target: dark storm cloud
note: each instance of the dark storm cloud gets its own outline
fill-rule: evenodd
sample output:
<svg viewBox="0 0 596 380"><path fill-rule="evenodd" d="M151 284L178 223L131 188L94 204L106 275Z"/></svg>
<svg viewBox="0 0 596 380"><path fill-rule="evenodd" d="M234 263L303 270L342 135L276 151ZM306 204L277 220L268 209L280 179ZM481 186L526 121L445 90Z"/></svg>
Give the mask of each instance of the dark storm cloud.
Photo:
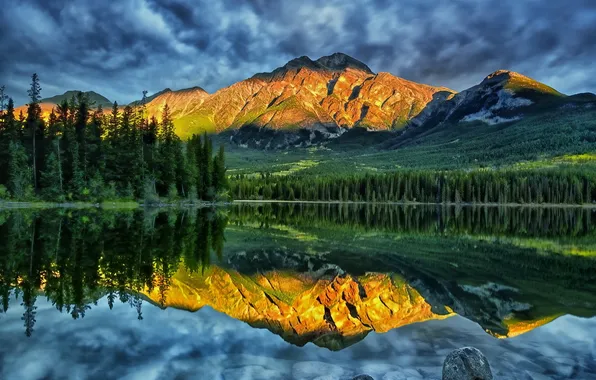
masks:
<svg viewBox="0 0 596 380"><path fill-rule="evenodd" d="M560 2L505 0L498 2L483 0L460 0L450 1L410 0L398 2L386 0L363 0L354 2L305 0L299 5L295 1L237 0L210 1L174 0L123 0L116 2L89 0L6 0L0 15L0 84L6 84L9 92L20 103L25 102L27 84L31 73L37 72L42 79L43 95L48 96L71 89L94 90L122 103L136 99L144 88L154 93L166 87L179 88L199 85L211 92L259 72L272 70L297 56L307 55L314 59L338 51L344 52L366 63L375 71L388 71L407 79L461 90L477 83L492 71L505 68L522 72L568 93L596 90L596 15L596 2L588 0L571 0Z"/></svg>

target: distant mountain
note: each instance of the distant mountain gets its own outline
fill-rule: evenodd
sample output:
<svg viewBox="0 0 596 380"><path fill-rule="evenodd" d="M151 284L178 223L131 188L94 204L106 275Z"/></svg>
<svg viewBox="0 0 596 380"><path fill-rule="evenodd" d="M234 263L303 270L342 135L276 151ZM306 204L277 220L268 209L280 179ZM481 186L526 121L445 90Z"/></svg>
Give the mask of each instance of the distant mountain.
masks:
<svg viewBox="0 0 596 380"><path fill-rule="evenodd" d="M93 91L82 92L89 98L93 105L93 108L97 108L98 106L102 106L103 108L107 108L111 107L113 103L108 99L100 94ZM63 94L41 99L40 103L60 104L65 100L69 101L81 91L72 90L66 92Z"/></svg>
<svg viewBox="0 0 596 380"><path fill-rule="evenodd" d="M480 84L462 92L441 98L437 97L411 122L411 126L432 126L446 122L482 121L489 124L497 124L519 120L527 110L539 105L567 97L552 88L523 75L515 72L500 70L487 76Z"/></svg>
<svg viewBox="0 0 596 380"><path fill-rule="evenodd" d="M42 117L47 120L54 108L65 100L70 101L74 95L75 98L81 91L71 90L72 91L67 91L63 94L41 99L40 102L40 106L42 113ZM84 92L92 103L92 108L96 108L100 106L105 110L109 110L112 106L113 103L105 97L93 91ZM15 115L18 117L21 112L25 116L27 112L27 105L22 105L15 108Z"/></svg>

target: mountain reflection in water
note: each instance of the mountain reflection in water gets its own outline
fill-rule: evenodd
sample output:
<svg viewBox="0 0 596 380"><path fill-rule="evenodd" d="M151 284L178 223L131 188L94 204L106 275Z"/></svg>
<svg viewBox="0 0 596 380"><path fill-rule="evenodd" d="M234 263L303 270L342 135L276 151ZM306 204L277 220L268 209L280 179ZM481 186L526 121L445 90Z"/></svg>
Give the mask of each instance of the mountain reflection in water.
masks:
<svg viewBox="0 0 596 380"><path fill-rule="evenodd" d="M225 209L149 210L126 211L92 210L30 210L0 211L0 296L6 321L13 321L19 308L21 327L27 336L36 336L38 320L48 317L48 305L77 320L97 311L105 303L110 310L118 303L128 303L140 321L149 305L195 311L206 306L255 327L268 329L293 345L303 346L310 342L334 351L346 349L372 332L382 333L419 322L464 318L481 326L488 334L504 339L525 333L565 315L593 317L596 313L596 215L591 210L567 208L461 208L407 207L383 205L240 205ZM43 316L38 312L40 302L45 306Z"/></svg>

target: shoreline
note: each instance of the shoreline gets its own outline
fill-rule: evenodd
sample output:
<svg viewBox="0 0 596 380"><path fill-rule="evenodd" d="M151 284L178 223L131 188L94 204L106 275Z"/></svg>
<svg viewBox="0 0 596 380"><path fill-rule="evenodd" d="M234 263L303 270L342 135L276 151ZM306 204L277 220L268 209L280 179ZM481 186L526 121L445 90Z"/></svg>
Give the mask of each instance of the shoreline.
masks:
<svg viewBox="0 0 596 380"><path fill-rule="evenodd" d="M315 204L356 205L379 205L402 206L424 206L457 207L482 207L531 208L556 208L591 209L596 210L596 204L563 204L541 203L445 203L419 202L397 202L385 201L381 202L363 201L306 201L296 200L292 201L288 200L257 200L243 199L224 202L181 202L167 203L169 202L145 204L133 201L105 201L100 203L84 202L62 202L58 203L39 201L41 202L20 202L16 201L4 202L0 202L0 209L46 209L53 208L76 209L92 208L103 209L126 209L149 208L190 208L223 207L235 204Z"/></svg>
<svg viewBox="0 0 596 380"><path fill-rule="evenodd" d="M385 201L381 202L363 201L353 202L355 201L304 201L296 200L292 201L286 200L234 200L230 203L245 204L269 204L276 203L299 204L343 204L366 205L386 205L409 206L431 206L454 207L498 207L521 208L573 208L596 209L596 204L572 204L532 203L446 203L424 202L397 202Z"/></svg>
<svg viewBox="0 0 596 380"><path fill-rule="evenodd" d="M223 206L230 205L232 202L195 202L193 203L187 202L167 203L169 202L145 204L133 201L106 201L98 203L86 202L62 202L58 203L48 202L0 202L0 210L5 209L50 209L54 208L73 209L86 209L90 208L103 209L128 209L153 208L201 208Z"/></svg>

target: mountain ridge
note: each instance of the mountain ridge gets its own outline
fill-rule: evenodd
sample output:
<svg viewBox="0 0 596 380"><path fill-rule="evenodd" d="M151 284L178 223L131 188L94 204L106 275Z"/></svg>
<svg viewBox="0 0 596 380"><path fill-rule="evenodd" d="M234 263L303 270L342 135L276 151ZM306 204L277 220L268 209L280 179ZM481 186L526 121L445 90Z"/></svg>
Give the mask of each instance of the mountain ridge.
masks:
<svg viewBox="0 0 596 380"><path fill-rule="evenodd" d="M271 149L293 146L306 146L340 136L347 130L358 127L371 131L392 131L405 133L412 129L422 131L444 124L477 121L489 124L500 124L518 121L534 110L560 101L591 101L590 93L569 97L548 86L522 74L507 70L498 70L486 76L479 84L460 92L444 87L427 85L407 80L385 72L374 73L367 65L348 55L338 52L313 60L307 56L295 58L270 72L257 74L210 94L198 86L177 90L165 89L148 97L146 105L150 116L160 118L164 104L168 104L178 133L183 139L200 132L217 133L230 130L232 141L240 145ZM44 116L48 111L53 97L44 99ZM141 101L134 101L131 106L139 106Z"/></svg>

